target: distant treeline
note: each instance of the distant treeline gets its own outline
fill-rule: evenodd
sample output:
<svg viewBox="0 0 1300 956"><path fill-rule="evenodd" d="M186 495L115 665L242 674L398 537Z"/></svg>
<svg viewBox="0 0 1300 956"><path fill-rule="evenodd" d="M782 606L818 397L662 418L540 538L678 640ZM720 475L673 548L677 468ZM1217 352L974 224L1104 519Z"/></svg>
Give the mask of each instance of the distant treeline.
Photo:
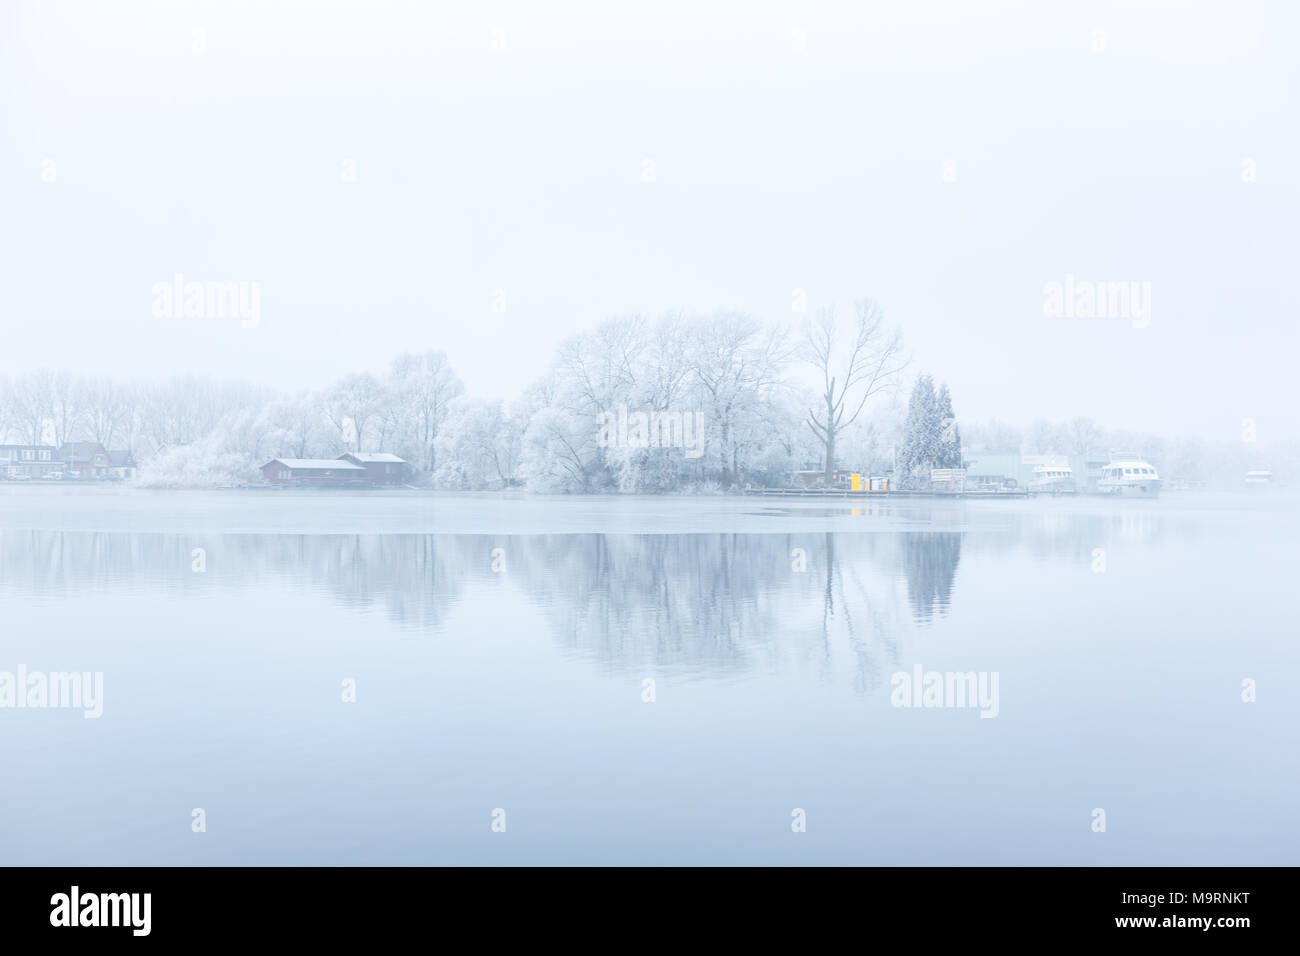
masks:
<svg viewBox="0 0 1300 956"><path fill-rule="evenodd" d="M561 343L546 372L511 403L469 396L444 353L400 354L383 374L354 373L316 391L283 394L264 387L187 376L143 383L43 369L0 381L0 442L56 445L83 439L134 452L146 487L213 487L259 480L258 466L274 457L331 458L356 450L394 452L409 461L412 484L462 490L520 487L549 492L703 492L736 490L747 485L788 486L794 471L832 472L836 467L912 476L959 464L963 453L1104 454L1109 448L1140 452L1158 465L1166 478L1195 482L1238 481L1250 467L1281 471L1298 456L1294 447L1269 461L1249 442L1210 444L1201 441L1105 431L1087 418L1020 429L995 420L968 423L955 412L947 388L919 375L905 403L901 393L908 365L898 333L888 328L876 304L864 299L847 322L828 309L796 327L729 312L696 319L677 312L655 320L638 315L610 319ZM702 450L636 441L638 416L664 421L680 414L704 425Z"/></svg>

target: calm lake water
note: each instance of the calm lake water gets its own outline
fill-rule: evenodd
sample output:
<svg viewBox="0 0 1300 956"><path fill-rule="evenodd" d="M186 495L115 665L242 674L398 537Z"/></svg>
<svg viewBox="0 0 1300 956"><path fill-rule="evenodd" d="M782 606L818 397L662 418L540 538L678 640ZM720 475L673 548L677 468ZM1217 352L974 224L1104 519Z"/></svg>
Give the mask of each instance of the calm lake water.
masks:
<svg viewBox="0 0 1300 956"><path fill-rule="evenodd" d="M783 499L455 497L409 494L176 493L10 485L0 488L0 670L103 672L103 717L89 720L75 709L0 709L0 861L13 864L494 864L501 863L1172 864L1296 864L1300 710L1295 587L1299 501L1276 494L1175 496L1153 501L1060 500L846 504ZM893 674L936 671L997 674L997 717L970 707L894 707ZM206 813L206 832L191 831L193 809ZM1094 808L1105 809L1106 832L1093 832ZM1257 701L1242 702L1246 678L1256 681ZM492 832L495 809L505 810L506 832ZM796 808L806 815L806 832L791 831Z"/></svg>

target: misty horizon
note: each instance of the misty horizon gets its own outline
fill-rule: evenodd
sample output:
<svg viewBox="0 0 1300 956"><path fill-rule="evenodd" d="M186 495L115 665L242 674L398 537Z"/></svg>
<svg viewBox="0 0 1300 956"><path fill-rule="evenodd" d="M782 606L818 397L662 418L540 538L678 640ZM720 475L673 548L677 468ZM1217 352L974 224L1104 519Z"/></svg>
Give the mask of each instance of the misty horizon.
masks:
<svg viewBox="0 0 1300 956"><path fill-rule="evenodd" d="M1153 8L1024 11L1002 4L943 3L899 11L779 6L747 14L744 27L718 10L699 10L684 32L667 16L614 17L563 4L545 19L509 3L489 13L424 10L320 11L295 3L260 12L209 3L186 12L148 3L149 18L129 26L94 6L6 5L0 24L0 99L8 119L0 163L8 211L0 278L10 316L0 374L46 367L143 379L186 373L298 391L359 371L378 373L399 352L445 351L472 395L515 400L564 339L616 315L742 311L764 321L796 320L870 295L902 331L918 367L951 385L966 420L1063 420L1083 414L1116 428L1232 441L1248 417L1264 440L1299 432L1290 382L1300 300L1284 282L1300 192L1280 170L1297 148L1297 126L1274 121L1295 106L1296 77L1273 52L1296 13L1285 4L1246 6L1193 18ZM260 324L155 316L153 288L179 274L202 283L260 283ZM1067 281L1149 284L1148 322L1045 315L1046 286ZM273 68L281 51L295 56L292 74Z"/></svg>

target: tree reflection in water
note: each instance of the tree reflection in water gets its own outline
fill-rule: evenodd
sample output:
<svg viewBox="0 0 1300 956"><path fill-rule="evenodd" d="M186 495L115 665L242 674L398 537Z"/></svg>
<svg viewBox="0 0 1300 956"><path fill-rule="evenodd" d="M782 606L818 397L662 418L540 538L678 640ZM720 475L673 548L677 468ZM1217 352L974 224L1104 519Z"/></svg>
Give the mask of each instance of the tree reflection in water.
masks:
<svg viewBox="0 0 1300 956"><path fill-rule="evenodd" d="M961 554L962 534L954 532L911 532L903 535L902 564L907 583L909 603L917 623L928 624L935 615L946 614L950 603L954 579Z"/></svg>
<svg viewBox="0 0 1300 956"><path fill-rule="evenodd" d="M907 628L931 625L949 611L967 531L855 531L793 533L597 534L502 535L444 534L190 535L0 530L0 594L54 595L82 590L163 590L181 594L219 586L237 592L263 628L277 612L273 602L253 593L271 584L326 594L339 605L382 613L398 626L438 634L460 601L499 601L503 586L516 589L540 612L559 647L613 672L680 672L717 678L800 669L823 679L849 665L857 689L874 689L898 662ZM1159 539L1168 529L1157 519L1118 515L1024 516L981 535L966 560L989 560L1017 548L1039 560L1065 560L1086 570L1093 548ZM190 570L196 546L206 553L206 573ZM505 568L499 575L491 569L495 548L504 548Z"/></svg>

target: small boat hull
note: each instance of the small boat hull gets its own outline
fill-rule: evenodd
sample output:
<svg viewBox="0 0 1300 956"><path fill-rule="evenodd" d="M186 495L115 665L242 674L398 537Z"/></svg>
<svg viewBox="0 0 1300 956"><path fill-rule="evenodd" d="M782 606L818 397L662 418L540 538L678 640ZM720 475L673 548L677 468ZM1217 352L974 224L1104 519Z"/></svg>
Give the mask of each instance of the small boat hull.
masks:
<svg viewBox="0 0 1300 956"><path fill-rule="evenodd" d="M1075 482L1071 479L1052 479L1054 480L1032 481L1027 486L1027 490L1038 495L1076 495L1078 490Z"/></svg>
<svg viewBox="0 0 1300 956"><path fill-rule="evenodd" d="M1162 481L1158 479L1111 483L1100 483L1097 488L1099 494L1113 497L1147 499L1155 499L1159 497Z"/></svg>

